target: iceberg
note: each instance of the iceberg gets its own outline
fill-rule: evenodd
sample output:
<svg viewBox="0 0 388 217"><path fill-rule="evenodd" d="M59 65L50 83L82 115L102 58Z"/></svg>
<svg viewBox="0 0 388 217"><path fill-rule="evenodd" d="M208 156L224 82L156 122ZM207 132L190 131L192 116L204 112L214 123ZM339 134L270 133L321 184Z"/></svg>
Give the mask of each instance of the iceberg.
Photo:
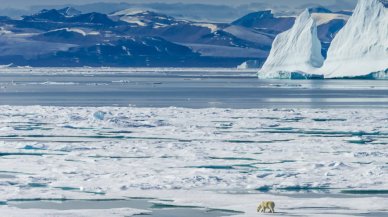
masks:
<svg viewBox="0 0 388 217"><path fill-rule="evenodd" d="M323 74L325 78L363 78L361 77L379 79L388 78L388 10L386 1L378 0L359 0L356 9L346 25L335 37L328 51L328 56L323 66L319 71Z"/></svg>
<svg viewBox="0 0 388 217"><path fill-rule="evenodd" d="M261 61L257 60L249 60L244 62L238 66L237 65L237 69L257 69L261 67L259 66L263 63Z"/></svg>
<svg viewBox="0 0 388 217"><path fill-rule="evenodd" d="M270 78L298 79L313 78L322 78L322 76L314 73L317 69L323 65L324 59L321 53L321 43L317 35L317 26L309 11L305 10L296 20L294 25L291 29L280 34L274 40L270 54L262 68L258 74L259 78L269 79Z"/></svg>

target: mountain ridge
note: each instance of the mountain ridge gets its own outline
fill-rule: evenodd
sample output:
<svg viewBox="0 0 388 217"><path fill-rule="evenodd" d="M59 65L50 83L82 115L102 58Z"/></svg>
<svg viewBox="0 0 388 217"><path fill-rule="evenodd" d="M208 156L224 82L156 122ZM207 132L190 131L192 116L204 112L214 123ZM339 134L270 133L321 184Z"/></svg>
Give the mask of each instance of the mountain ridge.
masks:
<svg viewBox="0 0 388 217"><path fill-rule="evenodd" d="M108 14L93 12L83 13L70 7L59 9L45 9L37 13L25 16L21 19L14 19L6 17L0 18L0 26L3 32L0 36L0 42L3 46L0 50L0 64L4 65L13 64L13 66L56 66L67 62L71 66L91 65L96 66L135 66L142 66L147 67L155 62L154 66L169 66L192 67L198 66L217 67L236 67L246 61L252 61L256 64L245 64L249 66L260 67L269 54L273 41L278 34L289 29L294 22L295 17L279 17L267 10L254 12L228 23L202 22L182 19L151 11L137 10L132 8L118 11ZM154 44L155 47L162 47L168 43L170 47L181 46L190 49L190 53L184 52L181 59L170 58L162 62L163 57L149 58L132 55L125 58L129 61L115 61L112 53L104 52L99 55L95 54L95 63L83 51L104 45L116 50L118 58L125 59L122 52L119 48L125 39L134 38L146 44L149 37L163 39L159 45ZM320 30L320 35L327 38L325 46L330 44L330 35L335 34L338 28L334 28L335 23L328 22L325 27ZM58 57L70 56L74 61L54 61ZM127 46L139 47L134 43ZM107 61L109 58L112 62Z"/></svg>

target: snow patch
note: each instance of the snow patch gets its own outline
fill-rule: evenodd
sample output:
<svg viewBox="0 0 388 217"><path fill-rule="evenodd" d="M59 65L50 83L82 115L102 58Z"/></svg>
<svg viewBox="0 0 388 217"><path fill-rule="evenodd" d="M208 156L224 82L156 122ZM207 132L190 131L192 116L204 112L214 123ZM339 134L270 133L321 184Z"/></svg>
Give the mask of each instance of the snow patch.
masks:
<svg viewBox="0 0 388 217"><path fill-rule="evenodd" d="M112 16L132 16L134 15L147 13L149 11L144 10L132 9L127 9L123 10L113 13Z"/></svg>
<svg viewBox="0 0 388 217"><path fill-rule="evenodd" d="M6 29L4 27L0 27L0 36L13 34L13 32Z"/></svg>
<svg viewBox="0 0 388 217"><path fill-rule="evenodd" d="M342 20L346 21L348 20L350 16L342 14L328 13L312 13L312 17L315 21L318 27L319 26L328 23L333 20Z"/></svg>
<svg viewBox="0 0 388 217"><path fill-rule="evenodd" d="M218 26L216 24L204 23L193 23L192 25L206 28L211 29L209 30L213 33L219 30Z"/></svg>
<svg viewBox="0 0 388 217"><path fill-rule="evenodd" d="M64 30L68 32L72 32L77 33L83 36L87 36L89 34L87 33L83 30L78 28L60 28L62 29L57 29L49 31L47 32L50 33L55 32L62 31ZM98 34L96 33L98 32L93 32L94 35Z"/></svg>
<svg viewBox="0 0 388 217"><path fill-rule="evenodd" d="M147 24L139 19L140 18L134 17L130 17L124 16L126 17L121 17L120 20L121 20L128 23L133 24L135 24L139 26L147 26Z"/></svg>

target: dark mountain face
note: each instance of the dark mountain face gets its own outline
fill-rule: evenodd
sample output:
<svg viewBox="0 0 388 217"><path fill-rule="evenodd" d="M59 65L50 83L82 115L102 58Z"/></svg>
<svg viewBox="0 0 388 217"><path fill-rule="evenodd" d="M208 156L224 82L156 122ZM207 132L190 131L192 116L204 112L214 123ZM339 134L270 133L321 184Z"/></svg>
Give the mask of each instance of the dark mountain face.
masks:
<svg viewBox="0 0 388 217"><path fill-rule="evenodd" d="M341 14L350 16L354 13L352 11L339 11L334 13Z"/></svg>
<svg viewBox="0 0 388 217"><path fill-rule="evenodd" d="M65 8L60 10L53 9L49 10L43 10L39 13L29 16L24 16L23 19L24 22L52 22L71 23L92 24L98 24L102 25L111 26L115 25L115 22L109 18L106 14L96 13L78 14L69 8Z"/></svg>
<svg viewBox="0 0 388 217"><path fill-rule="evenodd" d="M0 16L0 22L5 21L10 21L11 19L9 17L5 16Z"/></svg>
<svg viewBox="0 0 388 217"><path fill-rule="evenodd" d="M232 21L232 25L242 26L248 28L253 28L257 30L267 31L265 32L277 34L286 30L290 29L294 23L295 19L296 18L290 17L282 17L278 18L273 15L271 11L261 11L257 12L251 13L233 22Z"/></svg>
<svg viewBox="0 0 388 217"><path fill-rule="evenodd" d="M317 7L310 8L307 10L311 13L332 13L332 11L328 9L321 6Z"/></svg>
<svg viewBox="0 0 388 217"><path fill-rule="evenodd" d="M64 29L59 29L50 31L36 35L32 37L35 40L47 42L64 43L68 44L81 45L79 46L91 45L99 42L104 39L103 38L100 34L92 33L93 34L88 34L81 29L76 29L62 28Z"/></svg>
<svg viewBox="0 0 388 217"><path fill-rule="evenodd" d="M155 37L144 37L140 38L136 37L134 38L126 39L122 39L117 42L117 46L121 46L124 51L130 53L130 55L139 56L153 56L176 57L192 55L195 56L198 54L194 54L191 49L187 48L187 47L170 42L161 38Z"/></svg>
<svg viewBox="0 0 388 217"><path fill-rule="evenodd" d="M330 43L334 38L337 33L345 26L346 22L345 20L339 19L335 19L325 24L320 25L318 28L318 36L321 41L324 42Z"/></svg>
<svg viewBox="0 0 388 217"><path fill-rule="evenodd" d="M318 36L321 42L322 46L322 54L326 59L328 49L332 41L337 33L345 26L346 22L347 21L343 20L336 19L324 24L319 26L318 29Z"/></svg>
<svg viewBox="0 0 388 217"><path fill-rule="evenodd" d="M379 0L380 2L384 4L385 7L388 7L388 0Z"/></svg>
<svg viewBox="0 0 388 217"><path fill-rule="evenodd" d="M65 66L85 66L83 65L95 66L170 66L168 65L177 66L185 62L186 60L199 59L199 54L195 53L187 47L169 42L161 38L149 37L136 37L132 38L121 39L114 42L96 44L91 46L81 47L74 47L67 51L62 51L58 52L53 55L42 56L37 60L40 62L46 62L46 64L51 64L56 60L60 60L60 63Z"/></svg>
<svg viewBox="0 0 388 217"><path fill-rule="evenodd" d="M82 14L77 16L72 17L67 19L67 22L74 23L94 24L98 24L106 26L111 26L115 25L115 22L108 17L108 16L104 14L98 13L93 12L93 13Z"/></svg>
<svg viewBox="0 0 388 217"><path fill-rule="evenodd" d="M198 42L199 39L205 35L211 33L210 29L190 24L191 23L180 23L182 24L170 25L160 28L149 28L145 27L145 28L132 29L128 31L129 33L134 34L151 35L155 36L159 36L171 41L185 43L194 43Z"/></svg>
<svg viewBox="0 0 388 217"><path fill-rule="evenodd" d="M67 17L71 17L76 16L82 14L82 12L75 9L76 8L71 7L68 7L58 10L58 12Z"/></svg>
<svg viewBox="0 0 388 217"><path fill-rule="evenodd" d="M132 13L124 11L119 11L109 16L113 18L113 19L120 20L121 20L128 23L129 24L135 24L133 25L138 26L157 27L155 28L162 27L168 25L172 25L176 24L183 23L183 21L177 21L175 18L162 14L149 11L138 12L136 13Z"/></svg>
<svg viewBox="0 0 388 217"><path fill-rule="evenodd" d="M201 37L198 41L199 42L211 45L218 45L231 47L250 48L257 48L266 50L271 48L263 44L250 41L239 38L230 33L226 32L222 30L218 30L209 34L207 34Z"/></svg>
<svg viewBox="0 0 388 217"><path fill-rule="evenodd" d="M57 10L53 9L49 10L43 10L39 13L29 16L24 16L23 19L25 21L49 21L58 22L62 22L66 20L66 17Z"/></svg>
<svg viewBox="0 0 388 217"><path fill-rule="evenodd" d="M272 11L261 11L257 12L251 13L231 23L234 25L237 25L247 27L256 27L262 23L269 20L273 20L274 19L274 15L270 12Z"/></svg>

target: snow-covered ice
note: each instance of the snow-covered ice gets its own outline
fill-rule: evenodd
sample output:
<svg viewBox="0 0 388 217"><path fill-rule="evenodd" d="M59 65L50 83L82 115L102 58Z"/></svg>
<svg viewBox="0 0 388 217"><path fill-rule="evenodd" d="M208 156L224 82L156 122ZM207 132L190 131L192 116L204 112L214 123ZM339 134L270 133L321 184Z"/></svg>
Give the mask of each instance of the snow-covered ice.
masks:
<svg viewBox="0 0 388 217"><path fill-rule="evenodd" d="M344 190L387 190L388 186L387 148L388 140L388 111L384 109L339 109L333 110L311 109L212 109L107 107L84 107L0 106L0 205L0 212L16 216L24 211L6 204L9 200L39 198L97 199L106 198L151 197L157 200L172 200L166 203L240 211L239 216L256 216L256 204L262 200L275 200L279 216L343 216L370 213L387 213L386 197L376 195L348 196L340 193ZM54 211L50 215L67 216L89 216L96 212L92 210L70 211ZM134 209L111 209L97 214L123 216L141 212ZM35 209L30 212L37 216L48 216L48 210Z"/></svg>
<svg viewBox="0 0 388 217"><path fill-rule="evenodd" d="M293 74L296 76L308 77L307 73L314 72L318 68L322 66L324 59L321 53L321 44L317 35L317 26L315 21L307 9L296 19L294 26L291 29L280 34L274 40L271 51L264 65L258 74L260 78L293 78Z"/></svg>
<svg viewBox="0 0 388 217"><path fill-rule="evenodd" d="M338 33L334 38L329 48L326 60L324 60L321 54L321 44L317 36L317 24L322 24L334 18L346 20L347 16L343 15L325 14L311 14L307 11L303 12L297 19L292 29L278 35L273 44L270 54L263 67L258 74L259 78L356 78L387 79L388 75L388 9L381 0L359 0L356 9L344 27Z"/></svg>
<svg viewBox="0 0 388 217"><path fill-rule="evenodd" d="M343 29L335 37L328 51L328 57L320 71L328 78L339 77L350 77L365 76L374 72L379 76L384 73L387 78L388 70L388 9L378 0L359 0L358 4L353 14Z"/></svg>

